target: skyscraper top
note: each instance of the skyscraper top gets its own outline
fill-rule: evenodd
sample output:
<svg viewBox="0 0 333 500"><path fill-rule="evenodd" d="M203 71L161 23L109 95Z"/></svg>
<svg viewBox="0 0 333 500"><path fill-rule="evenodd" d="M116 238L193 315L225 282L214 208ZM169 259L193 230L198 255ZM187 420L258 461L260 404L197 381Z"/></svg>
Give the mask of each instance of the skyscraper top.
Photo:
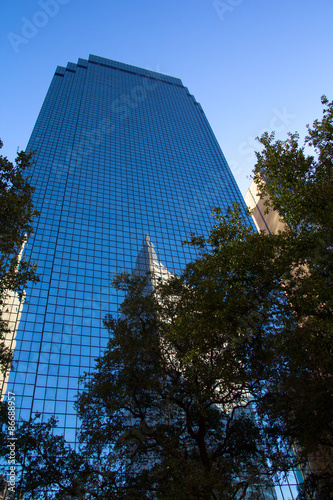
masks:
<svg viewBox="0 0 333 500"><path fill-rule="evenodd" d="M62 77L65 73L67 71L75 72L77 67L86 68L88 67L88 64L96 64L101 66L108 67L119 70L151 78L173 84L183 86L182 81L178 78L172 77L161 73L146 69L141 68L105 58L93 55L89 55L88 60L79 58L77 64L70 62L66 65L68 67L58 66L55 73Z"/></svg>

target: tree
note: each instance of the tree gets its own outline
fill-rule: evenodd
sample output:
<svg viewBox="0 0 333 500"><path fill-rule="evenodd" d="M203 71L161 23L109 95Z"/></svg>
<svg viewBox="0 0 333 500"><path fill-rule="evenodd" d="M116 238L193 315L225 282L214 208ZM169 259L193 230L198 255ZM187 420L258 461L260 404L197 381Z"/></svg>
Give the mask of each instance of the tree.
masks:
<svg viewBox="0 0 333 500"><path fill-rule="evenodd" d="M3 472L8 474L0 479L0 494L7 488L7 499L52 499L87 498L82 495L89 492L87 481L91 473L91 468L86 460L69 446L61 435L54 434L57 422L55 418L51 418L48 422L38 422L40 414L35 417L18 425L15 435L15 460L8 459L8 436L0 440L0 454L7 458L3 465ZM9 471L14 461L15 481L9 483L7 479L10 475ZM86 488L81 488L84 483Z"/></svg>
<svg viewBox="0 0 333 500"><path fill-rule="evenodd" d="M32 196L34 189L29 183L29 179L22 172L33 163L33 153L26 153L22 151L18 154L14 165L6 157L0 156L0 286L0 369L4 374L10 367L12 352L5 342L5 337L9 332L8 323L3 316L6 309L6 302L9 294L17 294L18 299L22 301L28 282L37 282L36 265L21 257L21 252L27 239L33 232L32 221L38 214L33 205ZM0 149L3 144L0 140Z"/></svg>
<svg viewBox="0 0 333 500"><path fill-rule="evenodd" d="M291 332L286 330L280 338L279 357L288 356L288 370L282 379L276 375L275 382L280 391L271 391L266 399L262 401L262 410L270 416L271 421L280 422L291 441L297 443L298 452L308 457L315 471L308 478L311 486L318 475L320 485L326 484L327 491L333 491L333 406L332 402L333 334L332 254L333 244L333 104L324 95L321 100L324 106L323 119L315 121L311 129L308 125L308 134L302 147L298 144L299 136L291 133L286 141L274 141L274 134L265 134L259 139L264 148L257 156L257 162L254 172L260 195L265 198L268 209L276 210L286 224L285 232L278 237L277 253L274 264L276 275L284 286L296 323L295 329ZM305 147L312 148L313 155L306 155ZM324 498L322 490L320 498Z"/></svg>
<svg viewBox="0 0 333 500"><path fill-rule="evenodd" d="M98 498L110 498L110 480L103 475L118 468L118 482L111 481L113 498L161 498L165 499L184 498L243 498L251 493L251 498L262 498L263 490L273 484L267 463L267 451L257 422L252 413L245 370L239 362L232 333L228 326L219 331L211 320L207 324L198 290L176 277L167 286L162 285L152 293L147 292L147 277L121 275L114 280L114 286L126 293L119 318L107 317L104 323L110 332L110 341L105 354L98 359L96 370L87 377L84 390L78 397L77 410L82 422L80 438L84 451L100 469L100 476L104 477L105 493ZM279 469L286 467L285 457L280 456Z"/></svg>
<svg viewBox="0 0 333 500"><path fill-rule="evenodd" d="M20 492L27 498L37 498L156 499L192 498L205 499L264 498L263 493L269 495L277 475L290 467L291 460L274 440L273 436L267 437L255 414L249 392L246 370L239 361L243 348L240 339L243 332L241 318L246 308L245 302L235 321L231 302L220 317L214 314L209 296L213 291L213 284L198 278L203 276L195 264L196 275L190 280L191 271L149 292L151 276L119 275L112 281L115 287L126 294L118 317L107 316L105 323L111 334L106 352L97 360L96 369L84 377L85 387L78 397L77 410L82 423L80 433L80 449L78 453L70 449L61 437L50 435L55 423L39 424L34 421L23 424L17 436L18 461L25 467ZM225 218L225 235L235 221L231 213ZM233 237L249 234L250 228L239 226ZM222 288L220 299L226 297L231 286L231 281ZM239 326L238 336L233 335L237 322Z"/></svg>
<svg viewBox="0 0 333 500"><path fill-rule="evenodd" d="M6 342L6 337L12 338L13 333L6 317L8 302L14 298L14 302L18 304L23 301L26 287L29 282L38 282L35 265L22 257L22 251L27 238L33 233L32 221L38 214L32 203L32 194L34 190L30 185L27 177L23 175L23 171L33 163L33 153L26 153L22 151L18 155L14 165L6 157L0 156L0 370L1 374L0 379L0 394L3 389L2 385L10 368L13 354L10 346L10 342ZM8 408L6 402L0 401L0 443L3 450L4 443L8 444L6 437L1 430L7 421L8 415ZM1 475L0 480L0 492L6 487L6 480ZM4 454L8 455L8 448L5 447ZM0 148L4 145L0 139Z"/></svg>

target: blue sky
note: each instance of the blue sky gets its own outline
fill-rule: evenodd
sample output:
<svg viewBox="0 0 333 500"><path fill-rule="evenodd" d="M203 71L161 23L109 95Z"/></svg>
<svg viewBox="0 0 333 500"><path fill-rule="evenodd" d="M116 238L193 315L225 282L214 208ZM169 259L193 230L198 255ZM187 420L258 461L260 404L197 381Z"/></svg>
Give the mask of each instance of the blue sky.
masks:
<svg viewBox="0 0 333 500"><path fill-rule="evenodd" d="M0 84L0 136L4 142L3 153L13 160L17 148L25 148L44 98L57 65L66 65L68 61L76 62L79 57L87 58L90 53L179 77L201 104L244 195L254 163L255 137L265 131L277 130L277 137L284 139L288 131L299 131L302 137L306 133L305 125L322 116L320 97L324 93L333 100L332 28L333 0L63 0L0 0L1 26L0 30L2 78Z"/></svg>

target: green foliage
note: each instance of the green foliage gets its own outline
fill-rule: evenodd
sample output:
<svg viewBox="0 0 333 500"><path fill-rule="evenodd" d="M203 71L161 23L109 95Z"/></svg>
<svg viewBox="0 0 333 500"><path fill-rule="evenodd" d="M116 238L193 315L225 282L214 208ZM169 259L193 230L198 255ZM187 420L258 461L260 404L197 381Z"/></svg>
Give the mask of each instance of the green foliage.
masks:
<svg viewBox="0 0 333 500"><path fill-rule="evenodd" d="M52 434L56 427L56 419L52 418L46 423L39 422L39 414L35 418L18 426L15 437L16 484L9 497L13 499L48 499L61 500L76 498L84 498L88 488L86 486L91 474L91 468L84 458L68 446L62 436ZM7 439L0 443L1 455L8 456ZM10 465L8 461L3 464L3 472L9 476Z"/></svg>
<svg viewBox="0 0 333 500"><path fill-rule="evenodd" d="M261 498L262 490L272 482L268 472L265 452L258 425L252 414L245 371L239 362L236 349L229 344L232 334L228 327L218 329L219 319L206 322L206 311L197 287L191 287L183 277L175 278L167 285L161 284L153 294L148 292L148 277L122 275L113 282L126 293L119 318L107 317L105 323L110 332L110 341L105 354L98 360L95 371L86 377L85 389L79 396L77 404L78 414L82 421L80 436L83 451L92 458L95 464L108 463L111 470L117 464L121 473L118 478L116 498L208 498L231 499L251 491L252 498ZM205 291L210 294L210 285L204 282Z"/></svg>
<svg viewBox="0 0 333 500"><path fill-rule="evenodd" d="M82 423L80 430L80 450L76 453L68 447L61 436L51 435L56 421L43 424L32 421L21 425L17 439L18 460L25 468L17 495L24 492L24 498L37 498L156 499L223 499L244 498L247 494L253 499L262 499L263 492L273 484L276 474L288 470L290 459L267 440L254 414L248 388L246 368L239 361L241 331L233 343L233 328L235 324L227 307L226 317L230 323L222 327L226 320L218 316L210 321L211 312L197 309L200 294L207 300L212 286L199 280L196 288L189 286L190 270L185 277L175 278L167 284L160 284L153 294L150 290L150 276L139 277L123 274L115 278L113 284L126 295L120 309L119 317L106 316L105 325L110 330L110 340L106 352L97 360L96 369L84 377L85 388L78 396L77 410ZM272 467L268 469L267 458L272 458Z"/></svg>
<svg viewBox="0 0 333 500"><path fill-rule="evenodd" d="M33 233L32 221L39 213L33 208L32 195L34 188L30 186L28 179L23 176L23 171L33 163L33 153L26 153L22 151L17 156L15 165L8 161L7 157L0 156L0 280L0 369L3 373L9 369L12 353L4 342L4 337L8 330L8 324L1 316L6 309L6 298L10 292L17 294L18 299L22 300L28 282L35 282L39 280L36 274L36 265L20 258L20 253L27 239ZM0 140L0 149L3 144Z"/></svg>
<svg viewBox="0 0 333 500"><path fill-rule="evenodd" d="M315 120L312 128L308 127L308 135L305 139L303 146L299 146L298 141L299 137L297 133L289 134L289 138L285 141L274 141L274 134L265 134L258 140L264 147L262 152L257 153L257 163L254 170L254 178L262 196L267 195L266 204L274 209L282 216L283 220L296 235L306 231L322 229L324 240L321 245L326 248L332 244L331 235L333 224L332 180L333 170L332 160L333 156L332 146L333 128L333 104L323 95L322 100L324 108L322 121ZM304 150L313 149L313 155L307 155Z"/></svg>
<svg viewBox="0 0 333 500"><path fill-rule="evenodd" d="M274 135L265 134L259 139L265 150L257 154L257 162L254 172L261 196L265 198L268 207L278 211L287 225L285 231L277 237L276 255L274 265L277 278L283 284L296 324L292 330L285 328L279 337L280 349L273 354L277 360L277 365L286 368L282 373L276 372L270 383L279 390L270 390L260 406L262 412L269 416L270 420L285 427L285 432L291 441L298 443L298 452L311 459L316 484L320 484L320 473L325 484L333 484L333 384L332 380L333 358L333 296L332 292L333 248L333 104L324 95L321 100L324 106L323 119L315 121L311 129L309 125L303 148L298 145L298 134L290 134L288 141L274 141ZM314 150L312 155L305 154L305 148Z"/></svg>

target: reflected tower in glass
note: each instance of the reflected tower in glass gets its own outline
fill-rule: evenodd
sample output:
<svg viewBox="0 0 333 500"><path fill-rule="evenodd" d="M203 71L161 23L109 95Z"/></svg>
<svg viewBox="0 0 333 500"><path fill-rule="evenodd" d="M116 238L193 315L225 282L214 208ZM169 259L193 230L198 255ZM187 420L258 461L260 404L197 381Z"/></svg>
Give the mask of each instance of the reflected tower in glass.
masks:
<svg viewBox="0 0 333 500"><path fill-rule="evenodd" d="M148 235L158 251L158 259L172 275L179 272L194 255L194 250L180 244L192 233L207 234L213 220L211 216L212 206L219 206L225 211L235 200L245 207L242 197L200 104L179 79L95 56L57 68L28 145L28 149L37 151L35 164L28 173L36 189L34 201L41 215L36 223L35 232L26 245L25 254L38 263L41 282L27 291L28 302L24 304L16 336L14 368L9 377L8 389L16 394L17 417L28 418L36 412L41 413L44 419L56 414L67 441L74 442L77 423L73 403L79 387L79 376L95 367L95 359L106 345L109 333L102 327L102 319L107 313L116 311L121 298L109 288L113 273L124 270L134 271L144 237Z"/></svg>

